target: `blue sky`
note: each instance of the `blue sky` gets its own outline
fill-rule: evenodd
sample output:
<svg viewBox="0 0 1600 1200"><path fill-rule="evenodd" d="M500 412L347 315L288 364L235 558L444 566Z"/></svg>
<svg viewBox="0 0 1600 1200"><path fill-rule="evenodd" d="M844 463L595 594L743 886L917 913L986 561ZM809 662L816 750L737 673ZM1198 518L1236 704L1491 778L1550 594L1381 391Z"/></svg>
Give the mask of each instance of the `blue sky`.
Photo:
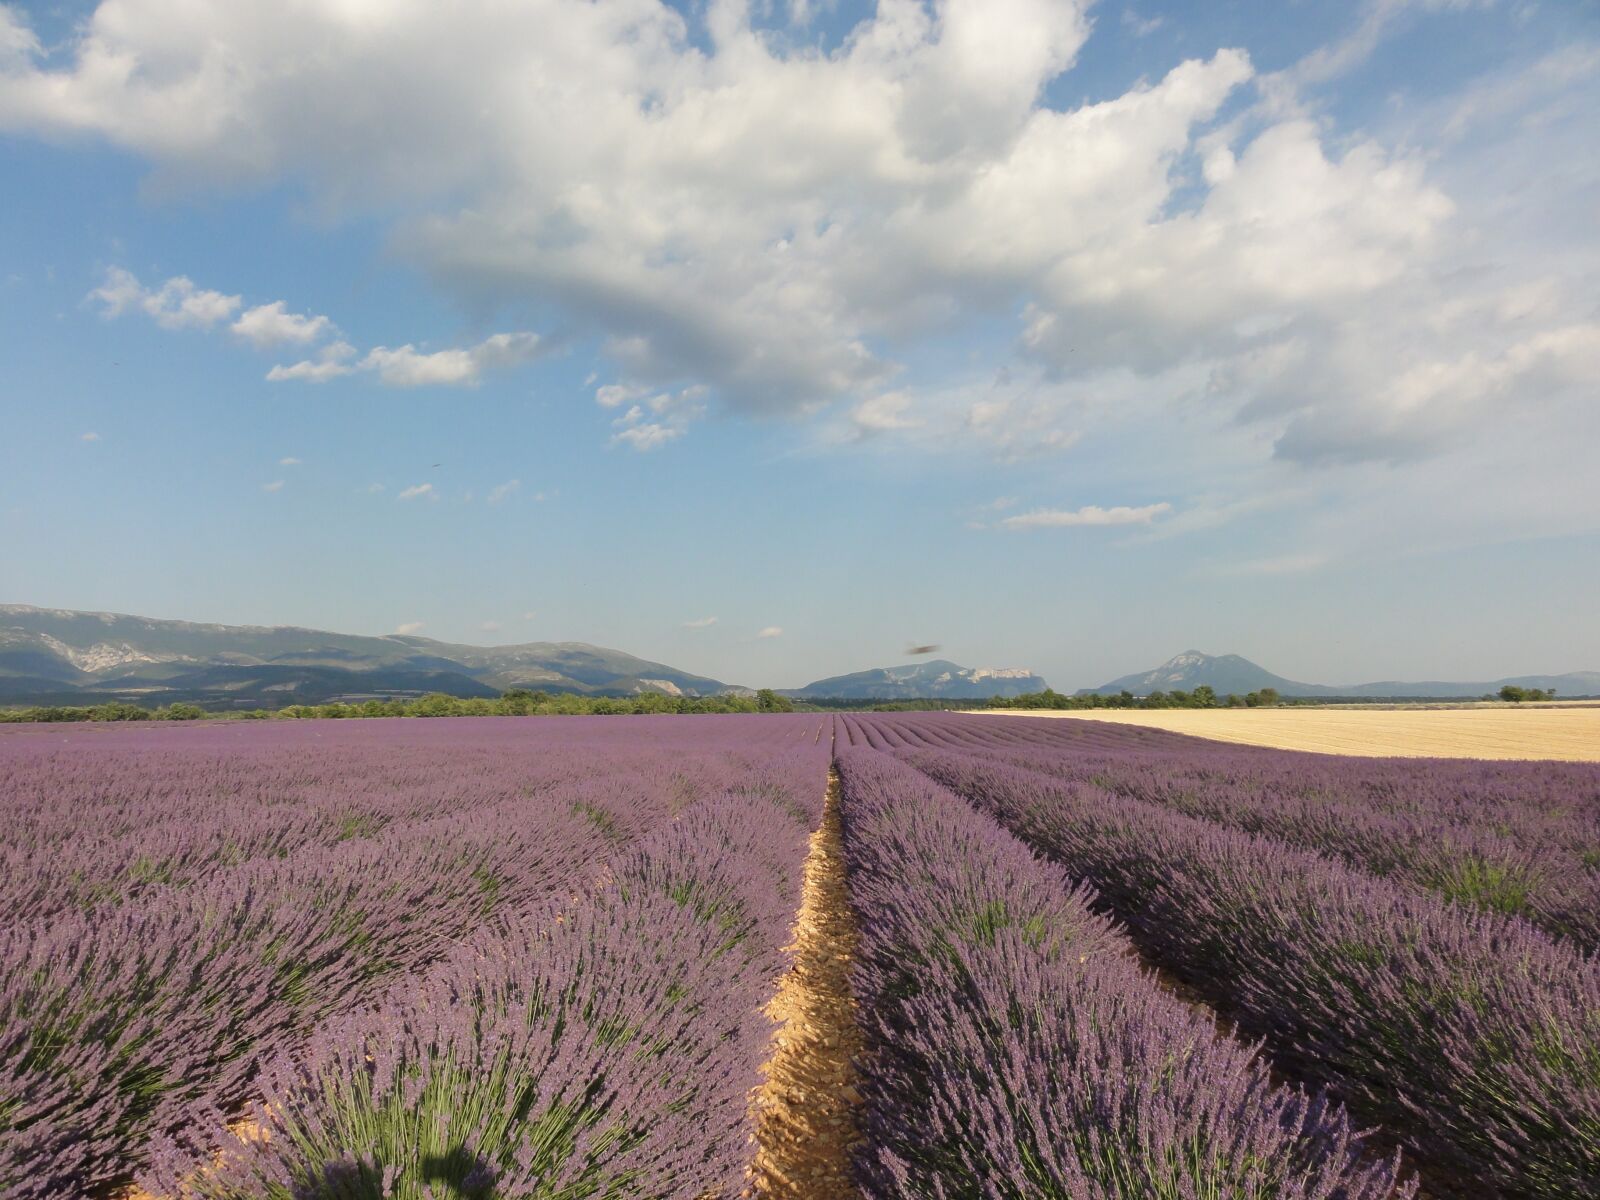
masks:
<svg viewBox="0 0 1600 1200"><path fill-rule="evenodd" d="M1600 486L1600 146L1600 8L1589 3L1093 4L1008 0L851 4L465 3L335 0L194 6L167 0L0 6L0 600L181 618L422 634L467 642L591 640L741 683L785 685L898 660L911 641L968 665L1034 667L1059 688L1093 684L1189 648L1241 653L1295 679L1470 678L1600 666Z"/></svg>

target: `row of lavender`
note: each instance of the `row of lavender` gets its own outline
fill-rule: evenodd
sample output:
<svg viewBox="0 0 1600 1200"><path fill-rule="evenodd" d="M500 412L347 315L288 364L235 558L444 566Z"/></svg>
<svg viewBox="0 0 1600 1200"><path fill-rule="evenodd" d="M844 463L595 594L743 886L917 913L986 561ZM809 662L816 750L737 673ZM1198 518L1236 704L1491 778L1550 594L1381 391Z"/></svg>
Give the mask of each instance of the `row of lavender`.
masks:
<svg viewBox="0 0 1600 1200"><path fill-rule="evenodd" d="M859 747L839 753L846 858L860 927L860 958L855 976L866 1043L863 1078L865 1148L858 1160L864 1193L875 1200L974 1197L1014 1200L1134 1200L1149 1197L1258 1197L1375 1200L1413 1194L1411 1185L1397 1186L1395 1164L1366 1154L1343 1111L1320 1097L1274 1085L1255 1049L1218 1036L1211 1022L1164 993L1136 967L1123 936L1088 907L1092 895L1040 860L990 819L890 756Z"/></svg>
<svg viewBox="0 0 1600 1200"><path fill-rule="evenodd" d="M808 834L820 818L827 748L790 760L787 778L735 795L706 799L614 861L610 885L551 920L521 917L482 931L429 971L394 988L381 1003L322 1025L301 1051L280 1055L266 1069L254 1117L265 1138L220 1149L215 1139L168 1140L144 1182L153 1189L202 1197L376 1196L421 1200L430 1196L733 1196L739 1193L750 1159L750 1097L770 1050L772 1024L761 1012L787 960L783 951L797 907ZM223 1114L199 1112L187 1128L219 1130Z"/></svg>
<svg viewBox="0 0 1600 1200"><path fill-rule="evenodd" d="M1365 1119L1381 1121L1427 1171L1435 1191L1486 1196L1567 1197L1600 1193L1600 967L1578 947L1553 939L1523 920L1464 908L1410 883L1378 878L1343 861L1096 786L1017 765L1019 742L1026 763L1039 749L991 722L922 721L871 719L847 722L856 736L887 749L977 806L1096 890L1099 905L1124 921L1145 954L1179 975L1266 1044L1279 1065L1301 1080L1327 1085ZM1054 751L1064 760L1077 753L1068 739ZM935 739L962 749L926 749Z"/></svg>
<svg viewBox="0 0 1600 1200"><path fill-rule="evenodd" d="M94 878L66 912L20 906L0 931L0 1195L83 1195L112 1185L142 1164L155 1136L190 1127L196 1110L229 1112L260 1091L260 1068L303 1045L308 1032L371 1004L497 919L540 926L603 881L608 861L706 796L819 794L827 749L817 722L778 721L753 730L708 718L689 728L617 729L574 720L560 727L461 722L439 731L382 725L260 735L248 743L250 771L240 769L232 729L197 729L161 739L91 738L63 754L48 730L0 738L4 793L13 875L33 869L47 880ZM66 837L75 806L92 831L120 830L143 847L166 846L168 871L119 875L146 854L101 860ZM86 785L77 795L51 792L51 783L77 770ZM48 883L12 881L11 897L49 896ZM248 804L232 804L228 780L246 781ZM263 795L261 779L299 783ZM796 789L801 763L813 778Z"/></svg>
<svg viewBox="0 0 1600 1200"><path fill-rule="evenodd" d="M7 832L0 846L0 911L16 921L127 903L160 884L187 886L249 860L281 858L309 846L329 847L501 804L520 805L558 788L608 786L613 779L639 779L641 756L682 751L660 728L604 729L582 721L576 729L526 731L529 736L512 739L504 722L430 724L400 733L391 723L305 732L290 724L154 728L78 727L69 732L0 730L0 816ZM703 794L736 778L740 740L723 724L700 736L723 749L717 760L694 754L666 771L665 795Z"/></svg>
<svg viewBox="0 0 1600 1200"><path fill-rule="evenodd" d="M1521 917L1590 951L1600 948L1600 768L1590 764L1363 760L1229 747L1156 734L1116 747L1120 727L1095 727L1085 722L1009 723L1027 728L996 728L992 723L939 719L883 728L881 736L896 744L1002 753L1015 765L1106 790L1341 858L1365 871L1419 885L1460 903Z"/></svg>

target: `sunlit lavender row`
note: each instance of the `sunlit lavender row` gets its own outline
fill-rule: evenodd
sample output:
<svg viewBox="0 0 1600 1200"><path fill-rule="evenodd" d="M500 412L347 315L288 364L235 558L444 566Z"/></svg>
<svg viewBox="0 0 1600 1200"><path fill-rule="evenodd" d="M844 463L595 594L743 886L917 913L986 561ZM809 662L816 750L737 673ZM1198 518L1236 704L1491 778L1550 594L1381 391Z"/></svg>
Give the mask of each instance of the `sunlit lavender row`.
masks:
<svg viewBox="0 0 1600 1200"><path fill-rule="evenodd" d="M1359 759L1234 747L1152 731L1089 723L973 722L928 716L911 722L879 721L880 737L893 744L979 750L1025 768L1167 807L1237 829L1262 833L1300 847L1338 856L1364 871L1413 883L1467 905L1514 915L1590 950L1600 948L1600 768L1592 764Z"/></svg>
<svg viewBox="0 0 1600 1200"><path fill-rule="evenodd" d="M324 731L222 727L84 737L78 746L51 731L0 737L12 868L8 896L21 897L0 933L0 1195L49 1197L106 1192L144 1166L157 1135L184 1132L199 1105L230 1114L258 1096L261 1065L293 1051L324 1021L363 1009L497 920L547 922L614 876L612 860L640 837L712 797L821 794L828 750L817 720L769 721L746 728L711 718L683 726L616 729L597 723L448 722L449 729L376 722ZM794 789L784 764L796 754L810 755L810 787ZM75 810L84 827L81 841L61 832ZM104 850L125 840L139 849L119 856ZM51 791L60 779L78 781L78 792ZM67 882L68 904L50 892L56 880Z"/></svg>
<svg viewBox="0 0 1600 1200"><path fill-rule="evenodd" d="M1578 945L1553 938L1525 920L1451 901L1431 889L1375 877L1335 855L1319 854L1267 836L1202 820L1071 777L1080 767L1070 733L1055 748L1061 771L1044 772L1017 765L1011 736L992 740L982 725L868 719L849 723L863 742L877 743L992 816L1095 890L1100 908L1124 921L1151 962L1176 973L1252 1035L1262 1037L1278 1065L1300 1080L1325 1085L1406 1147L1437 1189L1467 1195L1563 1197L1594 1194L1600 1175L1600 965ZM1181 760L1172 771L1223 770L1229 754ZM1306 756L1307 779L1329 770L1326 760ZM1576 787L1570 803L1581 809L1589 799Z"/></svg>
<svg viewBox="0 0 1600 1200"><path fill-rule="evenodd" d="M1123 936L1089 908L1090 894L949 792L887 755L857 747L839 755L847 854L863 944L857 975L869 1050L865 1075L867 1148L860 1165L867 1196L898 1200L937 1196L1095 1200L1149 1196L1261 1196L1374 1200L1411 1193L1396 1186L1395 1163L1364 1151L1345 1114L1320 1096L1274 1085L1255 1049L1218 1035L1211 1021L1159 990L1156 980L1137 969Z"/></svg>

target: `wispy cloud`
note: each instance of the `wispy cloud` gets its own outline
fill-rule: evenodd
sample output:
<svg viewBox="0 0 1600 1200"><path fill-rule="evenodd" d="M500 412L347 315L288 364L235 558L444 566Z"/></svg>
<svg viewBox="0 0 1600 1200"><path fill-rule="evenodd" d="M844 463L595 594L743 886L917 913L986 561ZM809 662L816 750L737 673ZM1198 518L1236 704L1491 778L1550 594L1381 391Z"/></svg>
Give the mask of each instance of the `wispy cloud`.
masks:
<svg viewBox="0 0 1600 1200"><path fill-rule="evenodd" d="M491 633L499 632L502 628L500 621L487 620L480 623L479 628L480 632Z"/></svg>
<svg viewBox="0 0 1600 1200"><path fill-rule="evenodd" d="M290 312L285 301L278 300L249 307L228 326L235 336L258 349L286 346L311 347L327 338L335 338L304 360L271 366L265 377L270 382L324 383L360 372L371 372L386 386L410 388L429 386L476 386L487 371L515 366L538 358L547 348L540 335L527 331L495 333L474 345L428 352L408 343L393 347L378 345L359 358L357 348L337 337L338 328L328 316ZM146 288L131 271L114 266L86 299L99 305L103 315L111 319L130 311L143 312L165 329L209 329L233 317L243 305L243 297L201 288L186 276L172 276L157 288Z"/></svg>
<svg viewBox="0 0 1600 1200"><path fill-rule="evenodd" d="M262 491L269 493L275 493L281 491L285 486L285 481L280 479L262 485Z"/></svg>
<svg viewBox="0 0 1600 1200"><path fill-rule="evenodd" d="M910 415L913 403L911 395L905 391L893 391L870 397L857 405L850 415L858 436L864 437L884 432L909 430L919 427L922 421Z"/></svg>
<svg viewBox="0 0 1600 1200"><path fill-rule="evenodd" d="M528 621L532 621L536 619L537 615L537 611L533 610L529 610L522 613L523 620Z"/></svg>
<svg viewBox="0 0 1600 1200"><path fill-rule="evenodd" d="M368 494L377 494L386 490L384 484L375 482L368 485L366 489Z"/></svg>
<svg viewBox="0 0 1600 1200"><path fill-rule="evenodd" d="M98 442L103 439L99 433L92 431L88 431L81 435L81 441L88 443Z"/></svg>
<svg viewBox="0 0 1600 1200"><path fill-rule="evenodd" d="M626 411L612 421L613 430L612 445L626 445L639 452L657 449L682 436L692 422L705 414L708 389L702 386L693 386L677 392L651 392L645 388L629 385L612 384L597 388L595 398L600 407L612 409L628 404Z"/></svg>
<svg viewBox="0 0 1600 1200"><path fill-rule="evenodd" d="M781 627L775 626L769 626L760 630L755 636L760 639L771 639L781 637L785 631Z"/></svg>
<svg viewBox="0 0 1600 1200"><path fill-rule="evenodd" d="M1301 552L1253 559L1219 565L1212 569L1211 574L1238 576L1276 576L1308 573L1328 565L1329 555L1318 552Z"/></svg>
<svg viewBox="0 0 1600 1200"><path fill-rule="evenodd" d="M356 354L356 349L347 342L340 340L323 347L314 359L301 361L290 365L275 365L268 372L266 378L269 382L299 381L320 384L351 374L355 369L348 360Z"/></svg>
<svg viewBox="0 0 1600 1200"><path fill-rule="evenodd" d="M405 501L423 498L438 501L439 494L432 483L422 483L404 488L396 497L397 501Z"/></svg>
<svg viewBox="0 0 1600 1200"><path fill-rule="evenodd" d="M502 503L520 490L521 486L520 480L512 479L493 487L489 492L485 502L492 506Z"/></svg>
<svg viewBox="0 0 1600 1200"><path fill-rule="evenodd" d="M279 466L289 467L303 465L303 460L297 457L287 456L279 459Z"/></svg>
<svg viewBox="0 0 1600 1200"><path fill-rule="evenodd" d="M423 353L409 343L392 349L382 346L371 349L358 365L360 369L376 372L381 383L394 387L452 386L472 386L477 384L486 370L512 366L530 361L542 353L543 343L539 336L531 332L497 333L472 347Z"/></svg>
<svg viewBox="0 0 1600 1200"><path fill-rule="evenodd" d="M1124 27L1135 37L1142 38L1154 33L1165 25L1165 18L1161 16L1143 17L1130 6L1123 9L1121 20Z"/></svg>
<svg viewBox="0 0 1600 1200"><path fill-rule="evenodd" d="M1000 527L1013 529L1092 527L1144 525L1171 511L1170 503L1163 502L1138 507L1116 506L1108 508L1092 505L1073 510L1040 509L1002 519L999 523Z"/></svg>
<svg viewBox="0 0 1600 1200"><path fill-rule="evenodd" d="M718 623L718 617L714 616L705 617L686 621L683 624L685 628L695 630L708 628Z"/></svg>
<svg viewBox="0 0 1600 1200"><path fill-rule="evenodd" d="M399 635L413 635L418 633L425 627L424 622L418 621L412 621L399 624L395 629L395 633Z"/></svg>

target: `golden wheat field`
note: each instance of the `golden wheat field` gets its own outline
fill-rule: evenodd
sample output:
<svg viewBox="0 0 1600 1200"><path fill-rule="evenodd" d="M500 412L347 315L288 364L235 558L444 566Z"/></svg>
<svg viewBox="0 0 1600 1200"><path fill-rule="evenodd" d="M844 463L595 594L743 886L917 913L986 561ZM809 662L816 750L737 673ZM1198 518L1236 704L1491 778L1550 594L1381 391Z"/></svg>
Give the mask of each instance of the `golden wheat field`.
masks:
<svg viewBox="0 0 1600 1200"><path fill-rule="evenodd" d="M1361 756L1464 757L1487 759L1548 759L1600 761L1600 704L1567 706L1411 708L1333 708L1086 710L1068 711L988 710L990 715L1099 720L1142 725L1223 741L1288 749Z"/></svg>

